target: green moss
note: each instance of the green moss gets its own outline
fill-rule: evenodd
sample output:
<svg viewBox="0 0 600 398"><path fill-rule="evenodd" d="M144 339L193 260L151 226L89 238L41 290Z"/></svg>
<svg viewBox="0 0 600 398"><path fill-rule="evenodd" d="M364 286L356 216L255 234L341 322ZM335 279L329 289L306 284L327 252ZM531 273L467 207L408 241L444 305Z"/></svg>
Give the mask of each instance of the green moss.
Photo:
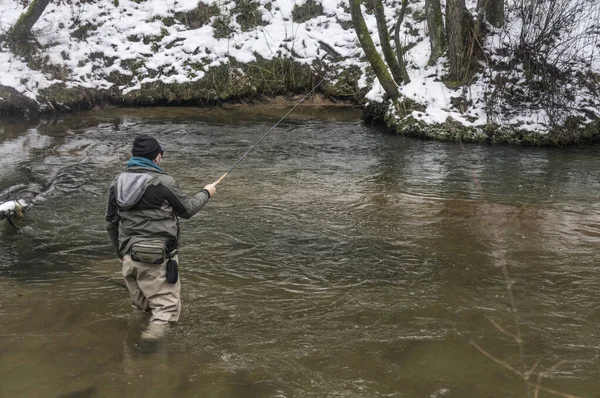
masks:
<svg viewBox="0 0 600 398"><path fill-rule="evenodd" d="M406 117L400 118L390 113L388 103L374 103L365 107L364 118L370 121L385 125L397 133L412 137L442 141L456 141L480 143L490 143L520 145L567 145L582 142L589 142L600 138L600 122L589 124L585 129L589 129L587 135L580 130L576 140L563 140L559 142L549 134L534 132L516 128L502 128L496 124L474 127L465 125L449 117L446 122L441 124L431 125L416 119L406 111ZM416 108L415 111L424 111Z"/></svg>
<svg viewBox="0 0 600 398"><path fill-rule="evenodd" d="M210 60L206 58L205 63L201 62L192 62L186 61L184 62L184 66L188 66L195 71L200 71L204 72L204 66L210 62Z"/></svg>
<svg viewBox="0 0 600 398"><path fill-rule="evenodd" d="M104 67L108 67L113 65L117 58L118 57L106 57L103 52L94 52L89 55L89 60L91 61L95 61L99 60L102 61Z"/></svg>
<svg viewBox="0 0 600 398"><path fill-rule="evenodd" d="M170 16L168 17L167 17L156 16L152 18L147 22L161 21L165 26L169 27L174 25L178 22L176 18Z"/></svg>
<svg viewBox="0 0 600 398"><path fill-rule="evenodd" d="M127 60L122 60L121 62L121 66L135 73L136 72L145 65L145 60L143 59L129 59Z"/></svg>
<svg viewBox="0 0 600 398"><path fill-rule="evenodd" d="M262 16L258 9L258 3L250 0L236 0L236 9L235 7L236 20L240 25L242 31L248 31L260 25L262 20Z"/></svg>
<svg viewBox="0 0 600 398"><path fill-rule="evenodd" d="M197 29L205 25L210 21L211 17L220 15L220 10L218 4L214 3L210 6L202 2L199 2L197 7L190 11L183 13L176 13L175 16L176 19L185 25L190 29Z"/></svg>
<svg viewBox="0 0 600 398"><path fill-rule="evenodd" d="M418 37L417 38L421 36L421 34L420 30L416 27L414 27L411 25L412 26L407 26L408 30L407 34L414 37Z"/></svg>
<svg viewBox="0 0 600 398"><path fill-rule="evenodd" d="M349 0L352 20L360 43L363 50L373 71L376 75L387 96L396 99L400 96L396 82L393 80L388 67L380 55L376 47L370 34L362 13L360 0Z"/></svg>
<svg viewBox="0 0 600 398"><path fill-rule="evenodd" d="M170 49L174 47L177 43L184 41L185 41L185 38L177 38L165 45L166 50L167 49Z"/></svg>
<svg viewBox="0 0 600 398"><path fill-rule="evenodd" d="M585 137L590 139L591 140L598 140L600 137L600 119L598 119L594 121L585 125L581 128L581 134Z"/></svg>
<svg viewBox="0 0 600 398"><path fill-rule="evenodd" d="M353 28L353 24L351 20L347 21L341 20L338 18L336 18L336 19L338 23L344 30L348 30L352 28Z"/></svg>
<svg viewBox="0 0 600 398"><path fill-rule="evenodd" d="M71 71L67 66L60 64L55 64L51 63L48 55L40 54L36 52L33 52L22 56L30 69L38 70L50 75L54 79L63 81L67 80L71 72ZM68 56L68 54L64 53L63 58Z"/></svg>
<svg viewBox="0 0 600 398"><path fill-rule="evenodd" d="M90 32L96 30L97 27L98 26L90 23L87 23L80 26L75 30L71 33L71 37L72 37L78 40L84 40L88 38Z"/></svg>
<svg viewBox="0 0 600 398"><path fill-rule="evenodd" d="M552 143L558 146L562 146L581 143L584 142L597 141L600 137L600 118L587 123L581 117L569 116L563 125L554 127L549 133L548 136Z"/></svg>
<svg viewBox="0 0 600 398"><path fill-rule="evenodd" d="M133 91L124 96L124 100L127 105L147 105L152 104L175 105L201 105L219 103L223 101L239 101L264 96L283 95L293 93L305 93L311 90L320 79L311 66L299 63L290 59L266 60L262 59L246 64L237 63L233 58L229 64L211 68L199 81L181 84L171 84L167 85L159 82L144 84L141 90ZM188 64L197 70L204 70L204 65L200 63Z"/></svg>
<svg viewBox="0 0 600 398"><path fill-rule="evenodd" d="M155 52L160 48L158 44L163 38L169 35L169 31L165 28L161 27L160 31L160 35L153 35L143 36L142 42L147 45L152 43L152 51Z"/></svg>
<svg viewBox="0 0 600 398"><path fill-rule="evenodd" d="M444 80L443 83L450 89L456 89L461 87L462 86L462 82L460 81L448 80Z"/></svg>
<svg viewBox="0 0 600 398"><path fill-rule="evenodd" d="M490 137L481 129L465 126L449 118L447 122L443 124L433 125L429 125L421 121L414 119L412 115L400 120L395 120L395 124L394 128L397 133L408 136L434 140L443 141L456 141L484 143L490 141Z"/></svg>
<svg viewBox="0 0 600 398"><path fill-rule="evenodd" d="M230 75L225 79L220 79L225 86L234 86L239 85L243 86L254 87L251 91L255 92L260 95L280 95L292 92L304 92L311 89L317 78L309 65L304 65L289 58L268 60L262 58L257 55L257 61L246 64L239 64L232 59L229 71L234 70L238 70L243 73Z"/></svg>
<svg viewBox="0 0 600 398"><path fill-rule="evenodd" d="M116 84L120 86L124 85L128 85L133 80L133 76L131 75L123 74L117 71L111 71L107 77L106 75L106 80L112 83Z"/></svg>
<svg viewBox="0 0 600 398"><path fill-rule="evenodd" d="M67 87L63 84L57 84L40 90L38 97L38 101L46 105L50 111L59 113L68 112L93 108L99 104L110 101L111 97L111 93L98 91L96 90L77 87Z"/></svg>
<svg viewBox="0 0 600 398"><path fill-rule="evenodd" d="M517 145L533 145L538 146L547 145L551 145L552 143L547 134L543 134L520 129L504 129L500 128L496 130L490 138L490 142Z"/></svg>
<svg viewBox="0 0 600 398"><path fill-rule="evenodd" d="M127 74L116 71L112 71L106 78L109 82L119 85L129 85L137 74L139 74L139 70L144 67L145 63L145 59L128 59L126 60L121 60L120 64L121 68L131 72L131 74Z"/></svg>
<svg viewBox="0 0 600 398"><path fill-rule="evenodd" d="M411 98L401 97L401 100L397 102L396 108L399 117L404 117L410 114L414 111L426 113L426 107L422 104L416 102L410 99Z"/></svg>
<svg viewBox="0 0 600 398"><path fill-rule="evenodd" d="M228 15L221 15L213 20L212 26L214 30L212 35L216 38L228 38L233 31L230 26L231 21L231 17Z"/></svg>
<svg viewBox="0 0 600 398"><path fill-rule="evenodd" d="M358 82L362 74L362 72L358 66L351 66L350 68L342 70L341 72L336 71L332 73L334 76L322 83L320 87L324 94L336 98L343 98L360 104L365 102L364 95L366 96L367 88L360 89L358 86Z"/></svg>
<svg viewBox="0 0 600 398"><path fill-rule="evenodd" d="M305 22L311 19L323 14L323 8L321 3L318 3L314 0L307 0L302 6L295 5L292 11L292 20L297 23Z"/></svg>
<svg viewBox="0 0 600 398"><path fill-rule="evenodd" d="M415 22L419 23L427 20L427 16L424 9L416 9L412 14L412 18ZM408 14L408 9L407 12Z"/></svg>

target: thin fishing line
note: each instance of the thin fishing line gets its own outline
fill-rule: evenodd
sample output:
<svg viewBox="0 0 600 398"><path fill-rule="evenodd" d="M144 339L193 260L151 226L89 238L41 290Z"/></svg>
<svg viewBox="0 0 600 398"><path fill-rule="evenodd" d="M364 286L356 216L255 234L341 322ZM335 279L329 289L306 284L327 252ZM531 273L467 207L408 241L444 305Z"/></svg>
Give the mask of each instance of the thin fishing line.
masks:
<svg viewBox="0 0 600 398"><path fill-rule="evenodd" d="M215 186L222 181L243 159L261 142L292 112L311 94L321 85L326 78L326 72L322 79L307 93L281 118L264 134L260 138L257 142L250 147L233 165L229 170L222 175L214 184ZM345 59L337 63L332 69L336 68L338 66L348 58L352 56L361 46L357 46L351 53L345 57ZM353 41L356 42L356 39Z"/></svg>

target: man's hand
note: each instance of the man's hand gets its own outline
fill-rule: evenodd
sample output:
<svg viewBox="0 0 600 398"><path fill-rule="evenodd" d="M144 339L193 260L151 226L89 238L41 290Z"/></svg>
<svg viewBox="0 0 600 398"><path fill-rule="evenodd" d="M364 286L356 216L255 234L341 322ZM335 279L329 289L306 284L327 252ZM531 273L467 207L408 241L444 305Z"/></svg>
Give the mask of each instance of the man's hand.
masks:
<svg viewBox="0 0 600 398"><path fill-rule="evenodd" d="M216 187L214 183L213 184L209 184L204 187L204 189L208 191L211 197L213 196L216 191Z"/></svg>

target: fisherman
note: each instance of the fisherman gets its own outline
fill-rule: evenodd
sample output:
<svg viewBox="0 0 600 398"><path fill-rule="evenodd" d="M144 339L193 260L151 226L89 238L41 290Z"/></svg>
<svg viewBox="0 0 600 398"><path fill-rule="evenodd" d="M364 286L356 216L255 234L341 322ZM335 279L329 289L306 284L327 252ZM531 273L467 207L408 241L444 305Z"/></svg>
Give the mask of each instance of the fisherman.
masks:
<svg viewBox="0 0 600 398"><path fill-rule="evenodd" d="M18 232L26 220L25 215L34 205L36 198L45 191L42 185L36 182L30 182L26 184L20 184L11 187L0 194L0 197L15 198L14 200L8 200L0 204L0 223L5 224L9 230Z"/></svg>
<svg viewBox="0 0 600 398"><path fill-rule="evenodd" d="M156 139L148 135L141 135L134 139L131 152L133 156L128 162L125 170L116 177L110 187L106 213L107 229L113 245L122 264L122 272L131 297L132 306L139 311L152 313L148 326L142 333L142 340L156 340L162 338L172 322L178 321L181 309L177 250L179 246L180 231L178 217L189 219L203 207L216 190L215 184L208 184L197 194L189 198L184 195L175 180L161 169L164 150Z"/></svg>

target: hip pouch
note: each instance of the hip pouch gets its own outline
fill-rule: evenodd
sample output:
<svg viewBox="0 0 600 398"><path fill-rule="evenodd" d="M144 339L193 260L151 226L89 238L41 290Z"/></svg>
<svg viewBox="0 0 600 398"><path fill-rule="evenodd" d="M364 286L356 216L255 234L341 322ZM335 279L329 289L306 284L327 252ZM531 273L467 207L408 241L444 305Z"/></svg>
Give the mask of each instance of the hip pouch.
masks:
<svg viewBox="0 0 600 398"><path fill-rule="evenodd" d="M147 240L149 241L136 242L131 246L130 253L132 260L139 262L154 264L162 264L166 257L166 252L165 243L160 240Z"/></svg>

